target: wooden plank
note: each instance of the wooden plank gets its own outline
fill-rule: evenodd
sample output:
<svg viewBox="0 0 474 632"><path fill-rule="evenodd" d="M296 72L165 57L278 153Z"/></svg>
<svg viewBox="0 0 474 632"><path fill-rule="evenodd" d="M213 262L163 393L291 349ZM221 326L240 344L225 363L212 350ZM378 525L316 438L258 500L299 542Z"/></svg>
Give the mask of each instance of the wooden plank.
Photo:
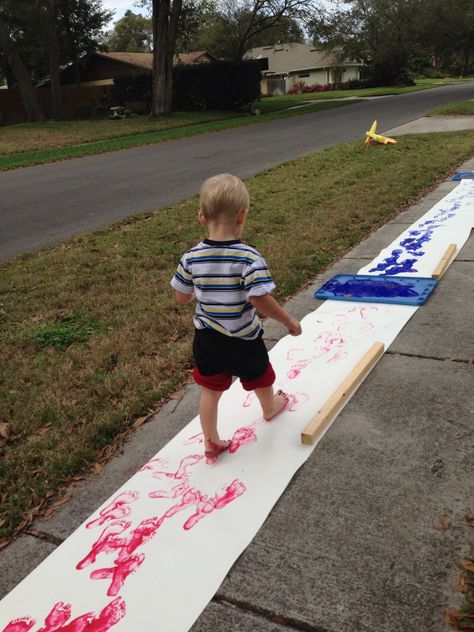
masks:
<svg viewBox="0 0 474 632"><path fill-rule="evenodd" d="M450 244L440 260L432 274L432 278L439 280L443 276L456 254L457 250L456 244Z"/></svg>
<svg viewBox="0 0 474 632"><path fill-rule="evenodd" d="M307 444L313 444L317 438L323 433L332 421L336 414L343 406L347 400L361 383L383 354L385 349L384 343L380 342L375 342L369 349L340 385L316 414L307 425L301 434L302 443Z"/></svg>

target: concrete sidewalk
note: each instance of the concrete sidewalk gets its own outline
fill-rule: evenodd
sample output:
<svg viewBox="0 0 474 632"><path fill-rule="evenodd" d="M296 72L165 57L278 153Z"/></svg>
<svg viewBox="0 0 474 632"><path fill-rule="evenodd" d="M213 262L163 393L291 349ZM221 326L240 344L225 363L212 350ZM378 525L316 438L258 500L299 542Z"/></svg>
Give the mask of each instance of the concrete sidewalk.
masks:
<svg viewBox="0 0 474 632"><path fill-rule="evenodd" d="M334 423L324 439L290 483L254 540L234 565L215 596L192 628L193 632L268 632L272 631L359 632L445 632L448 628L441 618L443 608L459 604L461 597L451 590L456 581L457 557L468 554L468 530L459 523L474 508L470 506L474 486L468 458L473 442L474 394L474 238L470 238L425 306L419 309ZM169 401L151 421L137 430L120 454L104 467L101 476L92 476L50 520L34 523L35 536L25 534L0 553L1 597L8 592L81 524L90 514L197 414L198 392L195 385L187 385L178 400ZM313 290L336 272L354 273L458 184L446 180L424 199L382 227L286 304L298 318L316 309L320 303L313 298ZM269 347L287 332L274 321L265 328ZM449 529L436 530L441 514L449 517ZM463 165L461 170L474 170L474 158Z"/></svg>
<svg viewBox="0 0 474 632"><path fill-rule="evenodd" d="M474 116L461 116L454 115L450 116L442 116L422 117L406 124L384 131L384 135L393 135L397 136L407 134L435 132L446 132L474 130Z"/></svg>

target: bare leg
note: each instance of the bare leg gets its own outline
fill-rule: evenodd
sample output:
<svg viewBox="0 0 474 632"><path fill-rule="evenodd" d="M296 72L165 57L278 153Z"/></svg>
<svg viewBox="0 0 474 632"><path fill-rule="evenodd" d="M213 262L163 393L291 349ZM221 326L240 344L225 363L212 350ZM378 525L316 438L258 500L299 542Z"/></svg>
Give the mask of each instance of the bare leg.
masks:
<svg viewBox="0 0 474 632"><path fill-rule="evenodd" d="M272 385L271 387L258 388L254 390L260 402L264 419L268 421L274 417L277 414L283 410L288 402L288 396L280 390L274 393Z"/></svg>
<svg viewBox="0 0 474 632"><path fill-rule="evenodd" d="M217 419L218 403L221 396L222 392L208 389L204 387L201 387L201 394L199 410L201 425L205 441L207 442L211 441L219 447L226 444L220 439L217 427Z"/></svg>

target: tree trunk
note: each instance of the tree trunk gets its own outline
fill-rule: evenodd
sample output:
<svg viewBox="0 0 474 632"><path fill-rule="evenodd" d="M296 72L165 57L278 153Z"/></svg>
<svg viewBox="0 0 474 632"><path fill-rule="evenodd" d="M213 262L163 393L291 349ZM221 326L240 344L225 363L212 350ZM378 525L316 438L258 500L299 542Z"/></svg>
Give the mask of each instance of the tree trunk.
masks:
<svg viewBox="0 0 474 632"><path fill-rule="evenodd" d="M21 93L24 106L30 121L40 121L44 119L36 93L27 70L10 36L7 25L0 16L0 46L13 73L18 84Z"/></svg>
<svg viewBox="0 0 474 632"><path fill-rule="evenodd" d="M172 7L169 0L153 0L153 72L152 116L168 116L172 111L173 64L176 42L178 22L182 7L182 0L173 0Z"/></svg>
<svg viewBox="0 0 474 632"><path fill-rule="evenodd" d="M80 65L77 50L77 46L76 39L71 26L71 22L70 5L68 0L62 3L62 10L66 32L68 37L71 48L72 58L72 62L74 74L75 81L77 86L81 85Z"/></svg>
<svg viewBox="0 0 474 632"><path fill-rule="evenodd" d="M60 80L59 57L57 34L57 17L58 11L57 4L57 0L50 0L49 4L48 27L48 44L50 52L49 64L50 68L51 92L53 111L53 116L55 120L63 120L63 112Z"/></svg>
<svg viewBox="0 0 474 632"><path fill-rule="evenodd" d="M465 46L464 49L464 56L463 67L461 75L463 77L467 75L468 75L469 68L470 54L470 41L468 41Z"/></svg>

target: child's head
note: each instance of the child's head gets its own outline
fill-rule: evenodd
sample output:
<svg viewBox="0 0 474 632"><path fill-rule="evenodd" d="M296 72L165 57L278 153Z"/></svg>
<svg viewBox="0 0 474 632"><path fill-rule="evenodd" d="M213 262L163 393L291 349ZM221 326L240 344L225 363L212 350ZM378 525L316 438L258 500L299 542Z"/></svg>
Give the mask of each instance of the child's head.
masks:
<svg viewBox="0 0 474 632"><path fill-rule="evenodd" d="M249 194L243 182L237 177L230 174L220 174L207 179L203 184L200 191L200 211L206 222L229 223L237 223L239 215L241 216L243 211L247 211L249 207Z"/></svg>

